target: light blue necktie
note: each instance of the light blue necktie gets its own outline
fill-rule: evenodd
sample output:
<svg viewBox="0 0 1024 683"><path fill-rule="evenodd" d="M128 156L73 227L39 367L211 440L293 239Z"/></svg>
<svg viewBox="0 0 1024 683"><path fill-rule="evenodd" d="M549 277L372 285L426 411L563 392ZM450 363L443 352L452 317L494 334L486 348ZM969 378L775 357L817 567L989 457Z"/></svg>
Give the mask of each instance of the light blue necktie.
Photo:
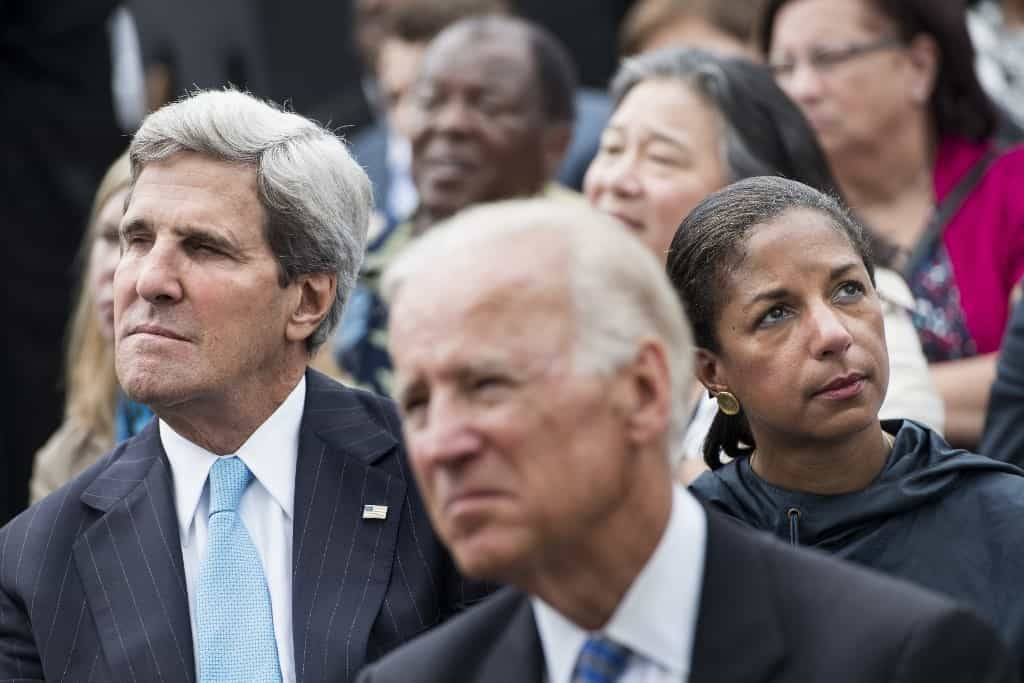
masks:
<svg viewBox="0 0 1024 683"><path fill-rule="evenodd" d="M274 629L269 589L257 551L237 511L239 500L253 477L245 463L235 456L221 457L212 466L209 476L209 516L206 555L200 570L197 599L197 618L200 683L278 683L282 681Z"/></svg>
<svg viewBox="0 0 1024 683"><path fill-rule="evenodd" d="M625 669L629 656L629 650L625 647L617 644L603 636L592 636L586 640L579 654L571 679L572 683L614 683L618 681Z"/></svg>

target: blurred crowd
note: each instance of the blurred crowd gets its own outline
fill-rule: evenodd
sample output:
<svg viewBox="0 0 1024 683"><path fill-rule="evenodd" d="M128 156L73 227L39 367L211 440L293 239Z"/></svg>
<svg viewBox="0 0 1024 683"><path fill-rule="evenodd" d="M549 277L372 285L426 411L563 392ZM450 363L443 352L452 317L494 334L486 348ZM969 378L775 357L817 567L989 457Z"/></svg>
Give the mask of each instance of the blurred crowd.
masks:
<svg viewBox="0 0 1024 683"><path fill-rule="evenodd" d="M310 345L310 366L336 380L398 401L412 463L437 532L469 578L515 583L531 595L549 595L511 569L474 571L474 553L431 507L430 473L456 458L418 415L426 386L466 409L437 349L501 346L477 311L502 311L506 345L531 351L548 332L544 297L524 298L517 323L504 303L581 265L557 255L577 248L597 279L572 290L588 316L584 331L612 350L618 326L634 325L627 308L653 309L661 291L620 297L615 287L645 289L600 260L634 253L619 243L583 247L586 235L552 236L537 228L545 211L568 223L607 220L627 229L663 273L693 336L676 338L654 323L649 336L695 349L692 373L668 362L666 446L669 478L706 506L797 546L812 546L967 604L1001 635L1016 670L1024 659L1024 604L1017 596L1024 549L1017 520L1024 498L1024 358L1024 0L481 0L221 1L11 0L0 9L0 85L4 93L2 212L9 257L4 289L9 319L4 377L9 396L0 438L3 479L0 525L65 485L154 421L154 409L126 386L115 353L114 277L126 248L123 212L145 160L132 137L151 117L200 92L231 87L279 104L339 135L373 187L366 242L336 315ZM602 414L559 406L559 420L518 415L548 439L539 452L579 449L564 422ZM807 378L807 364L851 357L847 372L820 386ZM857 403L834 420L800 407L821 397ZM486 237L456 236L471 224L531 225ZM545 654L558 628L538 615ZM401 658L374 680L404 680ZM585 627L586 618L556 603L552 610ZM497 406L513 389L479 389ZM587 481L601 495L600 477L562 472ZM825 441L835 446L829 459L816 454ZM601 440L583 427L575 439Z"/></svg>

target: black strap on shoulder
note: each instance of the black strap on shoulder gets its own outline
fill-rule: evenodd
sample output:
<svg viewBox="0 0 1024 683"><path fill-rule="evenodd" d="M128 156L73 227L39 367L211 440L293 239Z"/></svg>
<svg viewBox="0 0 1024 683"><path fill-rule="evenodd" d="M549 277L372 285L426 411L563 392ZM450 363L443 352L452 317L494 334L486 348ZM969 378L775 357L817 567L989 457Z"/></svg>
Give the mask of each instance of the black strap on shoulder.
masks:
<svg viewBox="0 0 1024 683"><path fill-rule="evenodd" d="M997 144L989 148L984 155L973 164L933 212L925 229L901 269L904 279L910 282L912 276L920 266L924 260L928 258L947 225L958 211L970 193L977 185L988 169L1004 150L1003 145Z"/></svg>

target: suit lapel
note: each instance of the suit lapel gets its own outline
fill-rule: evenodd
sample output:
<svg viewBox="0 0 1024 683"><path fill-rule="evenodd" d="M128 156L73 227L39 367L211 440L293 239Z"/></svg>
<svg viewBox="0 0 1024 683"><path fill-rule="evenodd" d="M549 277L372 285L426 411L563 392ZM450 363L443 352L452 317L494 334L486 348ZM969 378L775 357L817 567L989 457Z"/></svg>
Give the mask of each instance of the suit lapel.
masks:
<svg viewBox="0 0 1024 683"><path fill-rule="evenodd" d="M735 522L706 509L708 526L705 568L697 622L690 679L690 683L742 683L750 681L771 681L784 662L785 654L782 625L774 604L780 585L772 581L772 575L758 553L756 546L750 543Z"/></svg>
<svg viewBox="0 0 1024 683"><path fill-rule="evenodd" d="M293 548L293 628L297 679L301 682L351 680L364 663L370 630L381 608L390 581L399 523L404 513L406 485L401 477L388 472L383 465L396 453L397 440L374 421L352 391L311 372L307 374L307 394L298 452ZM387 506L385 519L365 519L362 512L365 505Z"/></svg>
<svg viewBox="0 0 1024 683"><path fill-rule="evenodd" d="M523 594L518 605L509 619L507 628L501 638L497 640L490 654L482 663L473 681L481 683L521 683L525 681L543 681L546 677L543 651L529 599Z"/></svg>
<svg viewBox="0 0 1024 683"><path fill-rule="evenodd" d="M109 669L128 680L149 681L194 681L194 667L191 628L170 469L159 438L156 420L126 445L121 454L85 491L80 500L102 514L77 540L73 553Z"/></svg>

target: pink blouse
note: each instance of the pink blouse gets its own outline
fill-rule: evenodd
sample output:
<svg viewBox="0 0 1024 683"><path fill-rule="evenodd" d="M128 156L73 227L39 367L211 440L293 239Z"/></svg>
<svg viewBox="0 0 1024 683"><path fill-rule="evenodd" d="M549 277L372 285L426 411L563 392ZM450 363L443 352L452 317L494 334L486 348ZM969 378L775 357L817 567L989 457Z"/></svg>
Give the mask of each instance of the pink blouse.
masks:
<svg viewBox="0 0 1024 683"><path fill-rule="evenodd" d="M943 238L959 291L965 321L980 355L998 350L1007 323L1009 298L1014 287L1024 276L1024 145L1010 148L994 162L946 227ZM985 153L991 143L975 143L961 138L949 137L941 142L937 151L934 179L935 196L941 201L973 163Z"/></svg>

